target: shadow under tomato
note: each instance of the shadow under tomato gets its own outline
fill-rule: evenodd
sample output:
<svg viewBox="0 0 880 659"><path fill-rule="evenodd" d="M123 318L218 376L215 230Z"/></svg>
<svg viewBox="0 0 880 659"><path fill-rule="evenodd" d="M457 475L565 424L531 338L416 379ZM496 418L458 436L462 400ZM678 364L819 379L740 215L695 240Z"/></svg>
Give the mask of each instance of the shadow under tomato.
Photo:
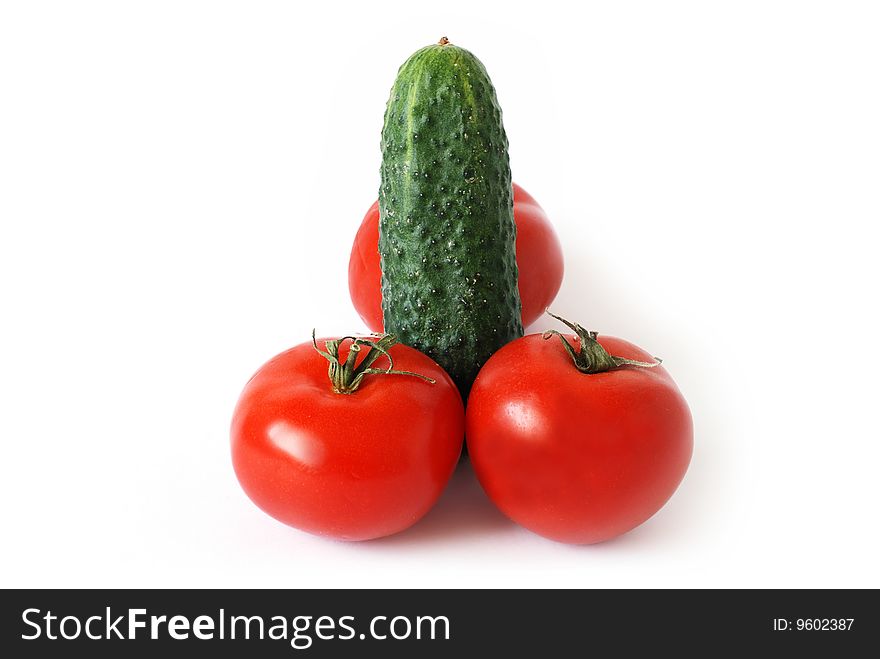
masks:
<svg viewBox="0 0 880 659"><path fill-rule="evenodd" d="M474 536L488 536L499 533L516 533L517 527L492 504L483 491L474 473L469 460L465 457L457 467L446 489L436 504L428 514L409 529L395 535L375 540L368 544L383 546L395 546L442 541L458 540Z"/></svg>

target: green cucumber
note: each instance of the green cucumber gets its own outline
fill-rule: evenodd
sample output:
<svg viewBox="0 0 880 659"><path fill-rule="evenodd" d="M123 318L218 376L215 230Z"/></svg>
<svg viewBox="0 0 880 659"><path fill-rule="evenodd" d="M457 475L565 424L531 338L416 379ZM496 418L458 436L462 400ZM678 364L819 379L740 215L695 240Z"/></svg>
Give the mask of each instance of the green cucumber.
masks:
<svg viewBox="0 0 880 659"><path fill-rule="evenodd" d="M450 44L444 37L440 43L420 49L401 66L387 103L382 134L379 249L381 257L384 327L401 341L426 353L446 369L465 397L482 364L501 346L522 335L521 308L517 285L516 240L507 139L494 88L482 63L468 51Z"/></svg>

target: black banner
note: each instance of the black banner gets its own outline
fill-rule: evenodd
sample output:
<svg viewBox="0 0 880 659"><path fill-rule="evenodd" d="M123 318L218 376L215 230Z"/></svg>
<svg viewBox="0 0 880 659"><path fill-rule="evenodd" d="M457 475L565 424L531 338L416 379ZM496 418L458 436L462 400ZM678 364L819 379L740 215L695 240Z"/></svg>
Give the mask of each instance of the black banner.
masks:
<svg viewBox="0 0 880 659"><path fill-rule="evenodd" d="M880 612L876 591L866 590L493 590L133 590L7 590L2 592L0 647L6 657L58 657L81 651L90 657L148 656L187 657L218 651L240 651L244 656L297 657L335 657L379 653L385 657L445 657L467 649L490 648L492 653L511 652L517 656L554 651L588 655L600 649L628 656L652 647L664 653L689 649L708 651L707 640L728 650L812 653L851 657L847 652L877 647Z"/></svg>

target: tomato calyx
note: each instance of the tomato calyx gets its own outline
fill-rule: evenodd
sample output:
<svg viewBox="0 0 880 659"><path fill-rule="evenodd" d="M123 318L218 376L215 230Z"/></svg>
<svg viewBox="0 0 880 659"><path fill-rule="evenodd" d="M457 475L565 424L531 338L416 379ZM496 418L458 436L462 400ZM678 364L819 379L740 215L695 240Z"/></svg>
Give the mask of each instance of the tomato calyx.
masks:
<svg viewBox="0 0 880 659"><path fill-rule="evenodd" d="M313 328L312 341L314 349L329 361L328 373L333 391L339 394L351 394L357 391L365 377L372 374L379 375L386 374L414 376L434 385L436 380L411 371L397 370L393 368L393 359L388 351L394 345L398 343L397 338L390 334L383 334L375 340L359 337L349 336L324 341L324 351L318 347ZM339 347L347 340L352 340L345 360L340 360ZM388 359L388 368L374 368L373 364L383 356ZM357 356L365 346L369 348L361 362L357 364Z"/></svg>
<svg viewBox="0 0 880 659"><path fill-rule="evenodd" d="M546 311L547 314L564 324L576 333L580 348L577 352L575 349L562 333L556 330L546 330L541 337L546 340L557 335L579 371L586 374L600 373L626 366L633 366L645 368L652 368L661 364L662 360L655 357L655 362L644 362L611 355L597 340L598 332L587 330L581 325Z"/></svg>

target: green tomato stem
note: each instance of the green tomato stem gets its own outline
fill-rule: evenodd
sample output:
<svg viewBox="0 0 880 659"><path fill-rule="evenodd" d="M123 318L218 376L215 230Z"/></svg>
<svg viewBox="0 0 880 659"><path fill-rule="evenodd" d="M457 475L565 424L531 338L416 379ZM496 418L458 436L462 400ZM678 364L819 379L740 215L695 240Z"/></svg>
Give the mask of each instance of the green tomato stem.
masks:
<svg viewBox="0 0 880 659"><path fill-rule="evenodd" d="M312 341L314 349L329 361L328 374L334 392L341 394L351 394L358 390L364 378L368 375L407 375L419 378L434 385L435 380L419 373L393 369L393 359L388 351L394 345L398 343L396 337L390 334L385 334L375 340L350 336L324 341L324 351L318 347L313 328ZM339 349L342 343L347 340L352 340L349 350L344 360L340 360ZM374 368L373 364L383 356L388 359L388 368ZM369 348L361 362L357 364L358 356L364 346Z"/></svg>
<svg viewBox="0 0 880 659"><path fill-rule="evenodd" d="M596 374L626 366L634 366L644 368L652 368L661 364L662 360L655 358L655 362L644 362L625 358L609 354L597 339L599 333L587 330L579 324L567 320L546 310L548 315L560 321L576 333L580 349L576 351L563 334L555 330L547 330L542 335L545 340L554 336L558 336L567 352L580 372L587 374Z"/></svg>

